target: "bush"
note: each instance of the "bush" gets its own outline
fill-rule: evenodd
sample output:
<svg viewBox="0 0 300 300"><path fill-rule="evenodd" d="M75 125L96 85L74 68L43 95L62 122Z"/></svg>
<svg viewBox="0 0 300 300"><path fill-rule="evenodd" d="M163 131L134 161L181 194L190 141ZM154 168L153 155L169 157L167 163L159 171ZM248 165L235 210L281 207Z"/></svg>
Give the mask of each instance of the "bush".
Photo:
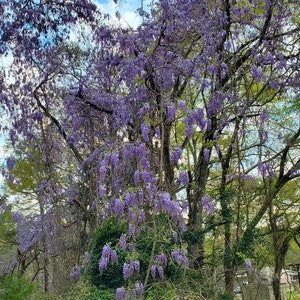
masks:
<svg viewBox="0 0 300 300"><path fill-rule="evenodd" d="M115 291L113 290L108 289L102 290L98 290L96 287L92 286L87 282L83 280L79 280L73 287L71 291L68 293L60 297L59 300L110 300L115 298Z"/></svg>
<svg viewBox="0 0 300 300"><path fill-rule="evenodd" d="M37 287L33 282L28 280L23 276L15 274L10 274L5 276L0 279L0 299L7 300L23 300L28 299L29 295L33 293L37 288Z"/></svg>
<svg viewBox="0 0 300 300"><path fill-rule="evenodd" d="M103 223L96 231L94 235L91 250L89 264L86 273L87 278L91 283L93 285L99 289L116 289L116 288L124 285L124 281L122 271L122 263L108 266L110 267L101 274L99 271L99 262L102 253L102 249L105 244L109 242L112 247L113 247L117 244L122 233L126 232L126 226L125 222L119 222L116 218L112 218L103 222ZM118 254L120 262L125 259L126 253L119 252Z"/></svg>
<svg viewBox="0 0 300 300"><path fill-rule="evenodd" d="M127 249L123 250L118 244L120 236L127 231L128 224L124 221L120 221L113 217L102 222L101 226L98 227L93 237L89 263L85 272L85 277L91 284L101 291L103 297L103 291L115 290L120 287L127 287L134 289L134 282L144 282L149 267L149 263L155 263L156 255L164 253L168 256L169 261L164 264L164 280L160 281L159 274L154 280L150 275L146 289L146 296L151 295L149 299L161 299L160 296L152 292L152 286L158 287L162 287L160 294L167 291L165 284L174 284L182 282L183 270L170 256L171 251L178 247L170 234L165 231L167 218L163 213L156 216L156 225L157 231L154 233L152 228L145 226L138 239L135 243L135 250L131 251ZM110 263L101 273L99 270L99 261L101 257L104 244L108 244L117 251L118 263ZM129 259L138 260L140 264L140 272L135 272L128 282L123 279L123 266L125 262L129 262ZM154 235L156 240L155 252L153 257L154 261L151 262L151 255L154 239ZM169 297L171 298L175 295L172 292ZM171 288L167 295L173 290ZM100 300L105 298L96 298Z"/></svg>
<svg viewBox="0 0 300 300"><path fill-rule="evenodd" d="M234 300L234 296L230 295L231 294L223 293L225 294L220 294L217 299L218 300Z"/></svg>

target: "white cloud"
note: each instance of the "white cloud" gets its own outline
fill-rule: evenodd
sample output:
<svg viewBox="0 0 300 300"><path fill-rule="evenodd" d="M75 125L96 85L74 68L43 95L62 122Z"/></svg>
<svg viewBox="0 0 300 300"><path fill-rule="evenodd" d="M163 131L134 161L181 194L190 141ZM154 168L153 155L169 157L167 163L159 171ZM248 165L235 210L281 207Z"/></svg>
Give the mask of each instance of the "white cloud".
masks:
<svg viewBox="0 0 300 300"><path fill-rule="evenodd" d="M0 62L0 69L6 69L12 64L13 60L13 56L11 52L10 52L6 55L1 55Z"/></svg>
<svg viewBox="0 0 300 300"><path fill-rule="evenodd" d="M142 20L141 16L138 14L137 10L143 5L143 10L148 10L151 0L146 0L120 1L116 4L113 0L103 1L104 0L99 0L96 2L102 14L109 14L111 17L111 21L116 24L122 26L127 27L128 25L134 28L141 24ZM121 17L119 20L116 16L116 12L120 12Z"/></svg>

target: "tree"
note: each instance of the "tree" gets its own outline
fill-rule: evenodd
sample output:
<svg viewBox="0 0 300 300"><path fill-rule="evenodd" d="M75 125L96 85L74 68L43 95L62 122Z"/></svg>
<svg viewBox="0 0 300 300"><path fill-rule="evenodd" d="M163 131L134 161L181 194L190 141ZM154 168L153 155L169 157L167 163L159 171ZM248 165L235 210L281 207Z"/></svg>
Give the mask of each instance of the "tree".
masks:
<svg viewBox="0 0 300 300"><path fill-rule="evenodd" d="M32 34L19 45L12 44L17 60L11 71L16 79L10 86L3 84L1 98L12 119L10 134L13 142L18 138L40 139L47 143L41 153L47 169L47 184L52 187L53 208L58 203L65 207L66 199L63 195L67 189L73 192L76 209L86 219L82 223L87 239L104 218L114 215L127 221L127 243L136 244L144 232L153 231L152 251L144 282L136 282L136 294L149 290L149 278L157 246L156 237L164 234L168 239L178 235L182 243L174 242L174 250L170 254L179 264L186 265L185 249L189 258L189 267L198 271L205 268L208 260L205 250L207 236L213 231L220 232L224 238L223 261L226 291L232 295L235 271L252 249L257 227L285 185L298 180L300 164L296 152L299 141L300 128L297 122L282 129L281 136L276 135L277 125L284 119L284 115L274 113L288 101L296 104L299 96L299 50L296 45L299 38L299 21L296 15L297 3L292 1L231 1L227 0L201 1L161 0L154 4L150 13L140 10L145 20L137 29L118 28L92 14L94 6L83 6L57 3L58 12L50 9L48 13L29 1L33 11L37 11L43 17L34 21L29 19L24 23L16 22L15 35L32 27ZM86 45L69 40L61 41L65 21L75 22L76 18L57 20L57 15L66 13L64 9L71 10L79 17L88 15L92 32L81 31ZM77 180L65 182L66 186L56 186L56 168L66 165L65 158L72 164L68 174ZM166 216L166 227L157 226L157 217L160 213ZM45 36L52 28L57 35L44 45ZM18 16L13 5L5 12L14 12L13 17ZM12 26L7 21L1 32L5 32ZM2 39L8 47L10 41L2 34ZM242 216L245 203L247 216ZM59 224L61 215L54 220ZM84 252L85 246L81 245L80 251ZM59 148L53 147L59 140Z"/></svg>

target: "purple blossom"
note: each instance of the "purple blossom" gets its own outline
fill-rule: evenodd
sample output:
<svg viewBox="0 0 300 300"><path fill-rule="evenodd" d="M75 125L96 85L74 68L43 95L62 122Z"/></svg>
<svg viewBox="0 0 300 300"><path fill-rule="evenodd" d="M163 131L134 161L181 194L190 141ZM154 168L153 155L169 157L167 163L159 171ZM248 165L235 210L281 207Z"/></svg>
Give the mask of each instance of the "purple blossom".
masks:
<svg viewBox="0 0 300 300"><path fill-rule="evenodd" d="M209 65L207 69L209 73L210 72L212 74L218 70L218 67L214 64L210 64L212 65Z"/></svg>
<svg viewBox="0 0 300 300"><path fill-rule="evenodd" d="M164 281L164 271L163 266L158 266L157 268L159 275L162 281L163 279Z"/></svg>
<svg viewBox="0 0 300 300"><path fill-rule="evenodd" d="M150 168L150 163L148 158L146 157L142 157L140 163L141 161L141 164L144 170L149 170Z"/></svg>
<svg viewBox="0 0 300 300"><path fill-rule="evenodd" d="M151 128L149 124L143 123L141 126L141 128L142 136L145 142L149 142L150 139L149 138L150 130Z"/></svg>
<svg viewBox="0 0 300 300"><path fill-rule="evenodd" d="M206 126L207 126L207 122L204 117L204 113L203 109L199 109L201 108L197 109L193 111L191 111L191 116L196 123L200 128L202 131L205 130Z"/></svg>
<svg viewBox="0 0 300 300"><path fill-rule="evenodd" d="M124 287L120 287L122 288L117 288L116 293L116 300L122 300L126 299L126 291Z"/></svg>
<svg viewBox="0 0 300 300"><path fill-rule="evenodd" d="M171 209L171 201L170 194L165 192L161 193L160 195L162 206L168 213Z"/></svg>
<svg viewBox="0 0 300 300"><path fill-rule="evenodd" d="M181 158L183 151L184 150L180 147L176 147L170 154L170 159L173 163L177 163L180 158Z"/></svg>
<svg viewBox="0 0 300 300"><path fill-rule="evenodd" d="M6 166L8 169L9 170L13 169L14 167L15 169L16 163L16 159L14 158L8 157L6 160Z"/></svg>
<svg viewBox="0 0 300 300"><path fill-rule="evenodd" d="M211 97L210 101L207 105L207 111L208 115L216 115L221 111L222 105L226 97L222 92L217 92L219 91L215 92L211 95ZM203 129L203 126L202 127Z"/></svg>
<svg viewBox="0 0 300 300"><path fill-rule="evenodd" d="M147 157L148 151L145 143L139 143L135 146L135 150L133 154L135 154L137 160L141 159L143 157Z"/></svg>
<svg viewBox="0 0 300 300"><path fill-rule="evenodd" d="M15 211L14 212L13 210L12 215L13 220L17 222L18 223L20 223L22 221L23 217L22 213Z"/></svg>
<svg viewBox="0 0 300 300"><path fill-rule="evenodd" d="M246 259L245 261L245 265L248 273L249 271L250 275L253 271L252 264L250 260L248 259Z"/></svg>
<svg viewBox="0 0 300 300"><path fill-rule="evenodd" d="M278 86L280 86L278 81L273 79L274 78L270 78L268 82L270 87L273 89L276 89L280 87Z"/></svg>
<svg viewBox="0 0 300 300"><path fill-rule="evenodd" d="M111 162L113 167L116 168L118 167L119 161L119 157L117 153L113 152L112 151L111 158Z"/></svg>
<svg viewBox="0 0 300 300"><path fill-rule="evenodd" d="M171 256L175 259L178 264L184 266L184 267L188 267L188 259L185 255L182 250L175 250L171 252Z"/></svg>
<svg viewBox="0 0 300 300"><path fill-rule="evenodd" d="M101 197L105 196L106 192L106 187L104 185L100 184L98 188L99 194L100 198Z"/></svg>
<svg viewBox="0 0 300 300"><path fill-rule="evenodd" d="M258 134L260 141L266 141L268 138L268 133L267 131L263 129L259 129L258 132Z"/></svg>
<svg viewBox="0 0 300 300"><path fill-rule="evenodd" d="M138 221L139 223L143 223L144 222L146 218L146 214L144 210L145 209L142 209L139 214L138 217Z"/></svg>
<svg viewBox="0 0 300 300"><path fill-rule="evenodd" d="M228 69L228 67L226 63L222 62L221 65L220 65L222 69L227 71Z"/></svg>
<svg viewBox="0 0 300 300"><path fill-rule="evenodd" d="M136 296L140 297L141 295L142 297L143 292L143 288L144 288L142 283L136 283L135 286L135 292Z"/></svg>
<svg viewBox="0 0 300 300"><path fill-rule="evenodd" d="M179 183L185 185L189 184L189 177L187 172L181 171L180 171L178 175L178 179Z"/></svg>
<svg viewBox="0 0 300 300"><path fill-rule="evenodd" d="M155 183L156 185L157 179L158 178L156 178L154 173L151 171L141 171L141 175L143 182L147 185L152 188Z"/></svg>
<svg viewBox="0 0 300 300"><path fill-rule="evenodd" d="M253 79L257 81L261 81L263 78L263 72L261 68L256 66L253 66L252 69L252 75Z"/></svg>
<svg viewBox="0 0 300 300"><path fill-rule="evenodd" d="M190 115L190 114L184 118L184 121L186 134L188 137L192 137L194 130L193 126L194 122L193 119Z"/></svg>
<svg viewBox="0 0 300 300"><path fill-rule="evenodd" d="M112 249L111 248L108 244L106 244L103 246L102 253L102 257L109 257L110 253Z"/></svg>
<svg viewBox="0 0 300 300"><path fill-rule="evenodd" d="M184 100L180 100L177 104L178 108L183 112L186 112L187 109L186 104Z"/></svg>
<svg viewBox="0 0 300 300"><path fill-rule="evenodd" d="M114 203L114 207L113 209L115 214L119 216L119 217L123 216L124 212L125 205L124 201L123 201L119 199L115 199Z"/></svg>
<svg viewBox="0 0 300 300"><path fill-rule="evenodd" d="M261 113L260 118L261 122L264 123L267 121L268 121L269 117L267 109L263 109Z"/></svg>
<svg viewBox="0 0 300 300"><path fill-rule="evenodd" d="M153 279L156 277L156 269L157 269L156 265L151 265L151 275Z"/></svg>
<svg viewBox="0 0 300 300"><path fill-rule="evenodd" d="M174 52L170 51L169 50L166 54L166 58L168 62L169 61L172 60L174 56Z"/></svg>
<svg viewBox="0 0 300 300"><path fill-rule="evenodd" d="M135 185L138 185L140 180L140 171L136 170L134 173L134 179L133 177Z"/></svg>
<svg viewBox="0 0 300 300"><path fill-rule="evenodd" d="M155 127L154 131L155 135L159 138L161 137L160 127Z"/></svg>
<svg viewBox="0 0 300 300"><path fill-rule="evenodd" d="M121 19L121 15L119 11L117 11L116 10L115 15L118 21L122 20Z"/></svg>
<svg viewBox="0 0 300 300"><path fill-rule="evenodd" d="M131 262L133 266L133 269L137 272L139 273L140 271L140 261L139 260L135 260Z"/></svg>
<svg viewBox="0 0 300 300"><path fill-rule="evenodd" d="M116 250L112 250L110 254L110 258L112 263L114 263L114 264L118 262L118 259Z"/></svg>
<svg viewBox="0 0 300 300"><path fill-rule="evenodd" d="M105 270L109 262L109 261L107 257L103 257L102 259L101 257L98 267L99 271L102 272Z"/></svg>
<svg viewBox="0 0 300 300"><path fill-rule="evenodd" d="M270 163L267 162L267 163L258 162L257 166L259 171L264 178L267 174L268 175L271 177L274 175L274 171Z"/></svg>
<svg viewBox="0 0 300 300"><path fill-rule="evenodd" d="M99 175L101 178L105 177L107 170L106 166L105 166L104 162L101 162L100 166L99 167Z"/></svg>
<svg viewBox="0 0 300 300"><path fill-rule="evenodd" d="M210 81L208 79L204 78L202 84L202 88L204 89L210 87Z"/></svg>
<svg viewBox="0 0 300 300"><path fill-rule="evenodd" d="M110 261L113 263L117 263L117 255L116 251L111 248L108 244L107 244L103 246L101 257L99 263L99 271L101 272L105 269L106 269Z"/></svg>
<svg viewBox="0 0 300 300"><path fill-rule="evenodd" d="M144 198L144 194L143 189L139 189L138 192L138 200L140 204L143 204Z"/></svg>
<svg viewBox="0 0 300 300"><path fill-rule="evenodd" d="M123 276L125 280L129 280L128 279L133 276L134 270L132 265L128 263L124 263L123 266Z"/></svg>
<svg viewBox="0 0 300 300"><path fill-rule="evenodd" d="M128 232L129 236L130 236L134 235L135 231L135 225L131 223L132 224L129 224L128 228Z"/></svg>
<svg viewBox="0 0 300 300"><path fill-rule="evenodd" d="M273 64L275 61L274 57L270 52L266 55L265 59L265 63L268 64Z"/></svg>
<svg viewBox="0 0 300 300"><path fill-rule="evenodd" d="M127 245L126 241L126 237L125 234L123 234L120 236L119 243L120 247L124 250L125 250Z"/></svg>
<svg viewBox="0 0 300 300"><path fill-rule="evenodd" d="M69 274L69 278L74 280L78 278L79 278L80 274L80 268L77 264L74 268L73 266L71 273Z"/></svg>
<svg viewBox="0 0 300 300"><path fill-rule="evenodd" d="M168 119L173 120L175 119L176 113L176 109L174 105L168 105L167 109L167 113Z"/></svg>
<svg viewBox="0 0 300 300"><path fill-rule="evenodd" d="M169 193L168 193L165 192L160 194L161 207L170 215L173 219L179 221L183 226L183 219L180 206L178 202L171 199Z"/></svg>
<svg viewBox="0 0 300 300"><path fill-rule="evenodd" d="M162 254L158 254L156 257L156 261L158 265L162 265L166 263L167 263L167 257L165 253L160 253Z"/></svg>
<svg viewBox="0 0 300 300"><path fill-rule="evenodd" d="M209 160L210 153L210 149L204 148L203 151L203 157L205 162L208 162Z"/></svg>
<svg viewBox="0 0 300 300"><path fill-rule="evenodd" d="M132 192L128 192L128 194L127 192L124 198L125 202L125 204L129 207L130 207L136 204L136 193Z"/></svg>
<svg viewBox="0 0 300 300"><path fill-rule="evenodd" d="M134 149L134 145L130 144L125 144L122 149L121 151L123 160L126 161L132 158L133 158L133 157L135 153Z"/></svg>
<svg viewBox="0 0 300 300"><path fill-rule="evenodd" d="M212 215L214 212L214 206L211 198L207 196L203 196L201 199L202 204L203 208L203 210Z"/></svg>

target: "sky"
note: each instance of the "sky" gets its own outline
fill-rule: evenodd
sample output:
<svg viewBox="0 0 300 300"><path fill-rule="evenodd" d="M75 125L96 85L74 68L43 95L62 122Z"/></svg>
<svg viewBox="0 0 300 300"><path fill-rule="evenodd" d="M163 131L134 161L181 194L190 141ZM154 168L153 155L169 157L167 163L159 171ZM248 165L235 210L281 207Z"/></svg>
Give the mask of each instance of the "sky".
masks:
<svg viewBox="0 0 300 300"><path fill-rule="evenodd" d="M149 11L149 4L153 1L149 0L118 0L116 4L113 0L96 0L97 3L102 13L106 13L110 14L114 22L121 22L125 27L127 22L131 27L136 28L140 24L142 20L138 13L137 14L137 9L143 5L143 10ZM116 18L115 14L118 11L121 15L120 21Z"/></svg>

